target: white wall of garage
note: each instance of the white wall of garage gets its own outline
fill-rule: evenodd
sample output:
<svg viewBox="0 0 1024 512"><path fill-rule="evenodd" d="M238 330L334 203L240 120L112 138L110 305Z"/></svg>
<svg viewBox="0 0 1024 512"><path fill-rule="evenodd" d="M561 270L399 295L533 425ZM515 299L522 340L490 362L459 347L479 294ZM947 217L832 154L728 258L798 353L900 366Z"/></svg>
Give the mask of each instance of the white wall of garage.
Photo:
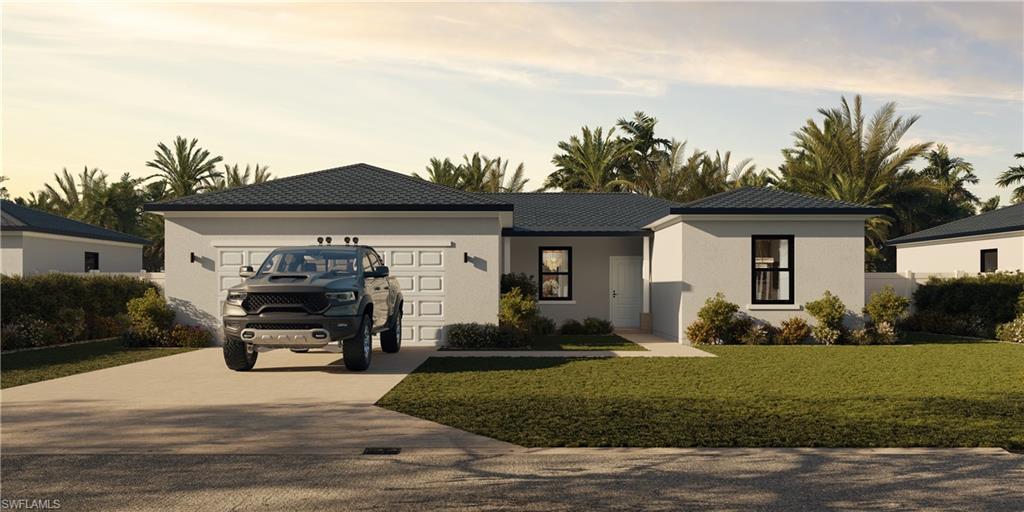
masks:
<svg viewBox="0 0 1024 512"><path fill-rule="evenodd" d="M407 341L433 343L441 342L441 327L458 322L497 322L500 273L500 227L497 213L419 212L175 212L167 214L165 229L166 294L170 303L177 313L179 322L203 325L220 332L220 305L224 289L238 283L237 270L240 265L258 265L270 250L277 247L314 244L317 236L332 236L337 244L346 236L358 236L361 244L377 247L403 288L406 300L403 336ZM192 251L198 259L194 264L189 261Z"/></svg>

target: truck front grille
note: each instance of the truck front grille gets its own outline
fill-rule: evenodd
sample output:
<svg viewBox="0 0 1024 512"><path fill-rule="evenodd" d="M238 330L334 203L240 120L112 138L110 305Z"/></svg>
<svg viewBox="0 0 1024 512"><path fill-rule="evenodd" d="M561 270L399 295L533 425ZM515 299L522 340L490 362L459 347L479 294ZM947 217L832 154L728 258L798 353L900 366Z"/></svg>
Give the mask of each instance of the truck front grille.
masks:
<svg viewBox="0 0 1024 512"><path fill-rule="evenodd" d="M319 312L327 308L329 304L324 293L316 292L297 292L293 293L248 293L241 306L249 313L256 313L267 309L282 310L304 310L311 313Z"/></svg>

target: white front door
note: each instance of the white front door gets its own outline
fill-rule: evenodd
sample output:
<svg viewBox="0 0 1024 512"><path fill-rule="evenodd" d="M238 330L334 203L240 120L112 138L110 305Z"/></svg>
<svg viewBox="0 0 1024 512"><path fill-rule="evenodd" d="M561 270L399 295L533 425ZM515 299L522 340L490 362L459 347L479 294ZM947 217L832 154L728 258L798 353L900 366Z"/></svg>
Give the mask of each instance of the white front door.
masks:
<svg viewBox="0 0 1024 512"><path fill-rule="evenodd" d="M639 328L643 301L642 286L642 265L643 260L641 256L610 256L609 267L610 271L609 282L610 319L616 328Z"/></svg>

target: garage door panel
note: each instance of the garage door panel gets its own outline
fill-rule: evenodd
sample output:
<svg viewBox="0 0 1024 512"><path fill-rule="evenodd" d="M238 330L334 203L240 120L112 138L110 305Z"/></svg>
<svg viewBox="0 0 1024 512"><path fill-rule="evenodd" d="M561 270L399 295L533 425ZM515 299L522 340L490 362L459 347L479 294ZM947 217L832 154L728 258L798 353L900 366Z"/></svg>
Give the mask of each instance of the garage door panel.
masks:
<svg viewBox="0 0 1024 512"><path fill-rule="evenodd" d="M392 276L397 280L404 296L402 337L408 342L438 343L445 324L445 251L434 247L418 247L414 244L402 245L397 247L375 246L384 263L390 267ZM259 267L274 248L292 244L278 243L271 237L267 237L267 243L245 247L220 246L216 261L218 265L217 271L221 301L226 295L225 290L241 282L238 276L239 267L246 265Z"/></svg>

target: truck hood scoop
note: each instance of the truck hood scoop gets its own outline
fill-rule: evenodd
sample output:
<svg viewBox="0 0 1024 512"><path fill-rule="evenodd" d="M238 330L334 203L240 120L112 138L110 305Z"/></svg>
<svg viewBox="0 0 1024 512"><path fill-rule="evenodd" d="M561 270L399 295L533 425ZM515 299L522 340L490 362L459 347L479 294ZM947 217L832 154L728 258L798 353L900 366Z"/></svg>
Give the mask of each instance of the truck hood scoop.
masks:
<svg viewBox="0 0 1024 512"><path fill-rule="evenodd" d="M294 283L307 281L309 278L309 276L300 274L287 274L283 275L272 275L268 277L268 282L283 283Z"/></svg>

